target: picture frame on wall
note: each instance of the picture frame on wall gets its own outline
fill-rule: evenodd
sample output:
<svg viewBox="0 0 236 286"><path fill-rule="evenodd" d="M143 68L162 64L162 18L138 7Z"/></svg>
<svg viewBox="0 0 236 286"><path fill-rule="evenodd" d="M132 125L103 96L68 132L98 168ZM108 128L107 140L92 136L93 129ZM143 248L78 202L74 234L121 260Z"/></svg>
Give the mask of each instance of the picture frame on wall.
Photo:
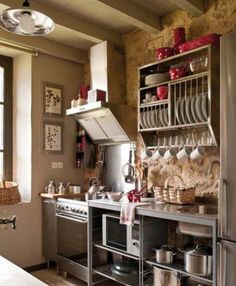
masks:
<svg viewBox="0 0 236 286"><path fill-rule="evenodd" d="M44 121L43 122L43 151L47 153L63 153L63 124L62 122Z"/></svg>
<svg viewBox="0 0 236 286"><path fill-rule="evenodd" d="M62 117L63 115L63 87L60 85L44 82L43 85L43 115L46 116L51 116Z"/></svg>

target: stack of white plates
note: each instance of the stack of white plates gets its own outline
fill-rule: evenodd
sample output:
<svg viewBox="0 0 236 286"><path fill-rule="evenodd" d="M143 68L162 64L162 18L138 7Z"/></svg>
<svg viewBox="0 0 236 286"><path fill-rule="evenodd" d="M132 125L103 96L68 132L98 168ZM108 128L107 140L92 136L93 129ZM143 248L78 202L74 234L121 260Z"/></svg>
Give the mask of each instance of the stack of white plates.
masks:
<svg viewBox="0 0 236 286"><path fill-rule="evenodd" d="M206 93L201 93L201 94L190 96L177 98L175 106L175 114L176 120L178 125L188 124L192 124L196 123L205 122L208 120L208 94Z"/></svg>
<svg viewBox="0 0 236 286"><path fill-rule="evenodd" d="M145 78L145 85L150 86L148 85L153 85L167 81L171 78L169 78L169 73L167 72L165 73L158 73L147 75Z"/></svg>

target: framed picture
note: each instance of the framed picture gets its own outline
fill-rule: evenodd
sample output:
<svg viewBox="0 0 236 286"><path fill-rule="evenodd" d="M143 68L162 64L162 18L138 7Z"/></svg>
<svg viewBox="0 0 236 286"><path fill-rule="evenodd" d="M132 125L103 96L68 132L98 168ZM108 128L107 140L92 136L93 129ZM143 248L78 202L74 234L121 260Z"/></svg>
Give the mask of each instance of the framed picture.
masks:
<svg viewBox="0 0 236 286"><path fill-rule="evenodd" d="M59 85L48 83L44 82L43 85L43 113L44 115L55 116L63 116L63 87Z"/></svg>
<svg viewBox="0 0 236 286"><path fill-rule="evenodd" d="M44 152L55 153L62 153L63 151L63 123L59 122L57 122L43 121L43 148Z"/></svg>

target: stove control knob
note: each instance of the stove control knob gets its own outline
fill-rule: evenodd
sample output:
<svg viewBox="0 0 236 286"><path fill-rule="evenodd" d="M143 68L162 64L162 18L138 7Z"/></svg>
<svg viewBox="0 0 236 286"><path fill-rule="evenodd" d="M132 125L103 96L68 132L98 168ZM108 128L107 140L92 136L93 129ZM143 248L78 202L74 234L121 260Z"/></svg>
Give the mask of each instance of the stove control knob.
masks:
<svg viewBox="0 0 236 286"><path fill-rule="evenodd" d="M74 214L75 210L74 208L73 208L71 208L71 212L73 212Z"/></svg>
<svg viewBox="0 0 236 286"><path fill-rule="evenodd" d="M62 206L61 205L61 210L64 211L66 209Z"/></svg>
<svg viewBox="0 0 236 286"><path fill-rule="evenodd" d="M84 211L83 214L86 215L87 215L87 211Z"/></svg>

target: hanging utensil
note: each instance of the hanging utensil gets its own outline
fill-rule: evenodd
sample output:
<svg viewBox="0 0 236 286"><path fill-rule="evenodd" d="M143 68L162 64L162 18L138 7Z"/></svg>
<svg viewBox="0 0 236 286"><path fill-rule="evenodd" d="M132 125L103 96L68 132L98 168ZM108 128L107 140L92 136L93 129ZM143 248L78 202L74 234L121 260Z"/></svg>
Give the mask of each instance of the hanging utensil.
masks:
<svg viewBox="0 0 236 286"><path fill-rule="evenodd" d="M122 173L125 179L125 182L128 183L133 183L135 180L135 172L134 168L132 164L132 159L133 151L130 147L129 156L129 160L122 168Z"/></svg>

